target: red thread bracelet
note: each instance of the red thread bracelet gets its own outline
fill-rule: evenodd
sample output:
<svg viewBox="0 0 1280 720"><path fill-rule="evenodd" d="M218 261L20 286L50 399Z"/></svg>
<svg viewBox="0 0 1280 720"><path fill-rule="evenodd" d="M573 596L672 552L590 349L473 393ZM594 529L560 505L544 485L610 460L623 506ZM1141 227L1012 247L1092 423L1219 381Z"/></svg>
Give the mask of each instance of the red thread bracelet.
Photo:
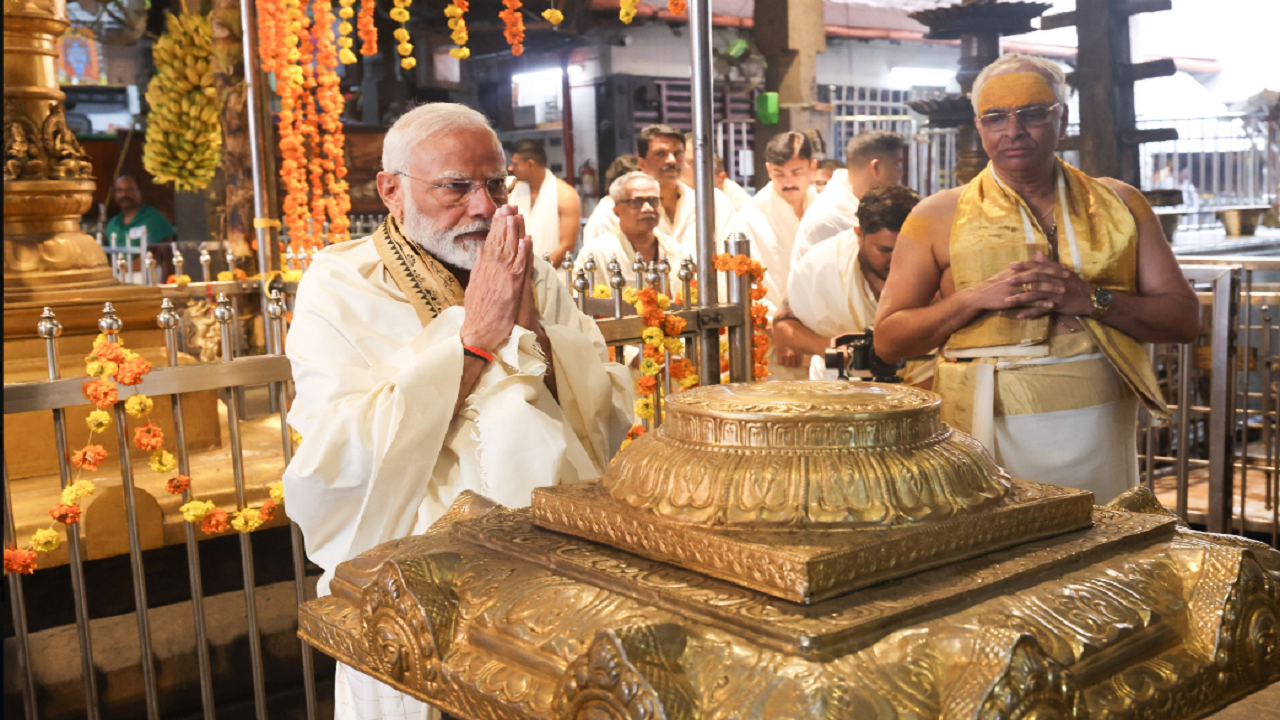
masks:
<svg viewBox="0 0 1280 720"><path fill-rule="evenodd" d="M490 353L479 348L463 344L464 355L469 355L488 362L494 362L494 356Z"/></svg>

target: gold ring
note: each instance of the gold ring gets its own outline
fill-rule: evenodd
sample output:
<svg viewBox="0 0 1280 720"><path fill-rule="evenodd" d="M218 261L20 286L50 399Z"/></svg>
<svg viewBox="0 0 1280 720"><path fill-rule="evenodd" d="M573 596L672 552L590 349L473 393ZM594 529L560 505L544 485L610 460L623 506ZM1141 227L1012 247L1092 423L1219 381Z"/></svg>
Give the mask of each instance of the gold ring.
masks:
<svg viewBox="0 0 1280 720"><path fill-rule="evenodd" d="M1022 287L1023 292L1031 292L1032 290L1032 284L1030 283L1024 283Z"/></svg>

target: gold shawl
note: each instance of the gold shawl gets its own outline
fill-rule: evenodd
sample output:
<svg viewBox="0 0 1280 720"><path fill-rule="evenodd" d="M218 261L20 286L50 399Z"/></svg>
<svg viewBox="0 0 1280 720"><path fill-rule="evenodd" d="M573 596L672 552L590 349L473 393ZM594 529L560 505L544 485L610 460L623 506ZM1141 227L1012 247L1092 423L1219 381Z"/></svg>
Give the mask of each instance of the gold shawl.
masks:
<svg viewBox="0 0 1280 720"><path fill-rule="evenodd" d="M379 256L395 284L408 298L424 328L448 307L464 304L464 291L458 280L442 264L423 249L420 245L404 235L398 220L390 214L373 235L372 240Z"/></svg>
<svg viewBox="0 0 1280 720"><path fill-rule="evenodd" d="M1024 200L998 180L990 164L967 186L960 197L950 237L951 268L956 290L977 284L1015 262L1033 258L1037 250L1060 259L1093 285L1130 294L1136 293L1137 269L1137 225L1129 209L1112 189L1064 162L1059 163L1059 198L1054 211L1058 232L1058 248L1052 248ZM985 311L949 339L946 350L953 355L1018 357L1048 356L1049 316L1021 321L1016 310ZM1170 417L1155 374L1142 343L1115 328L1086 317L1078 317L1086 333L1152 413L1161 420Z"/></svg>

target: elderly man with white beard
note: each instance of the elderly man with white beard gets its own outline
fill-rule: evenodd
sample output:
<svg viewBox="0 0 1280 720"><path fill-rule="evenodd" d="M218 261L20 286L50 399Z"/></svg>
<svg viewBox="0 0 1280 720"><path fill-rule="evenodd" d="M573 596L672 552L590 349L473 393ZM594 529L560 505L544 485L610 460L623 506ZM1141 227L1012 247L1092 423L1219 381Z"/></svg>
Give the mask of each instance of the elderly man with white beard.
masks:
<svg viewBox="0 0 1280 720"><path fill-rule="evenodd" d="M287 348L298 393L288 419L303 439L283 477L292 517L303 530L308 556L325 570L316 590L325 595L336 566L382 543L425 531L465 489L511 507L528 506L532 488L599 478L630 427L630 376L622 366L607 362L607 349L594 322L579 312L551 267L534 256L521 218L507 202L501 144L482 115L458 104L429 104L405 113L387 133L377 187L390 215L373 236L334 245L319 253L301 282ZM335 680L335 718L429 718L434 709L340 663Z"/></svg>

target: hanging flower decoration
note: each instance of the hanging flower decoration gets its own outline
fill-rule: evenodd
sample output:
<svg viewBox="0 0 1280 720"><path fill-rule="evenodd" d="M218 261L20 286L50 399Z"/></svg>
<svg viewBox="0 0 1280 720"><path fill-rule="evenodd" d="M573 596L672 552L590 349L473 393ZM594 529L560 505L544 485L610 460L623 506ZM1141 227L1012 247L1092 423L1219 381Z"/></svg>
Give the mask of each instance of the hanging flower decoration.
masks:
<svg viewBox="0 0 1280 720"><path fill-rule="evenodd" d="M722 272L731 272L740 277L750 274L751 278L751 287L749 293L752 304L750 310L754 326L753 341L753 375L756 381L763 380L769 376L767 352L769 347L767 308L762 302L767 292L763 285L766 270L760 263L745 255L732 256L727 254L721 254L714 257L715 268ZM727 350L722 343L722 373L727 362L723 355L727 354Z"/></svg>
<svg viewBox="0 0 1280 720"><path fill-rule="evenodd" d="M95 472L109 454L102 445L90 442L72 454L71 462L77 469L77 475L61 492L58 504L50 509L51 525L35 531L25 548L5 547L4 573L32 574L38 567L38 553L47 553L60 546L62 535L56 528L56 524L71 525L79 522L83 515L82 500L96 493L96 485L92 480L80 478L82 472ZM118 390L113 380L127 387L137 387L153 367L143 357L100 334L86 360L86 369L94 369L104 373L81 387L85 398L97 406L85 421L90 439L110 428L112 417L105 411L119 402ZM209 533L224 532L229 526L240 532L251 532L270 520L283 500L283 484L279 482L269 487L270 498L261 508L245 507L231 516L211 503L191 497L179 510L187 522L198 523ZM133 444L150 455L148 464L158 473L174 472L178 464L174 455L163 448L165 437L162 429L154 422L149 420L133 431ZM141 419L147 417L155 406L153 400L135 390L124 402L128 416ZM167 481L167 490L172 494L190 493L191 477L176 475ZM127 433L130 428L120 427L119 432Z"/></svg>
<svg viewBox="0 0 1280 720"><path fill-rule="evenodd" d="M542 17L554 26L559 26L564 20L563 12L553 7L545 10L541 14Z"/></svg>
<svg viewBox="0 0 1280 720"><path fill-rule="evenodd" d="M619 448L619 452L627 447L633 441L647 432L643 426L639 425L634 425L627 433Z"/></svg>
<svg viewBox="0 0 1280 720"><path fill-rule="evenodd" d="M522 4L521 0L503 0L504 10L498 13L505 25L504 36L511 46L511 51L514 56L519 56L523 54L523 42L525 31L523 16L521 12Z"/></svg>
<svg viewBox="0 0 1280 720"><path fill-rule="evenodd" d="M344 157L345 151L345 137L341 118L345 105L340 89L340 77L336 74L341 56L334 49L330 35L326 32L316 33L315 45L317 58L315 100L320 110L317 122L324 135L317 135L323 157L312 148L313 160L323 172L323 188L313 179L313 192L312 209L315 228L322 228L325 221L329 222L330 234L339 239L345 239L349 226L348 214L350 205ZM318 27L331 28L334 21L330 0L317 0L312 6Z"/></svg>
<svg viewBox="0 0 1280 720"><path fill-rule="evenodd" d="M362 0L359 15L357 19L357 32L362 42L360 52L361 56L374 56L378 54L377 33L374 23L374 11L377 5L376 0Z"/></svg>
<svg viewBox="0 0 1280 720"><path fill-rule="evenodd" d="M663 394L660 381L660 374L665 366L672 380L683 390L696 385L698 378L691 363L682 357L685 352L684 342L677 336L686 330L687 322L678 316L669 316L664 312L670 307L671 299L652 288L637 289L628 287L623 289L623 300L633 306L642 319L644 327L640 335L644 342L639 367L640 377L637 381L636 390L639 397L635 405L635 414L642 419L653 419L655 412L655 397Z"/></svg>
<svg viewBox="0 0 1280 720"><path fill-rule="evenodd" d="M400 64L403 69L409 70L416 66L416 59L412 58L413 46L409 41L409 36L406 26L409 19L408 9L411 4L412 0L393 0L395 6L390 12L390 17L401 25L395 32L395 36L398 42L397 51L401 58Z"/></svg>
<svg viewBox="0 0 1280 720"><path fill-rule="evenodd" d="M469 39L469 36L464 17L469 8L469 0L455 0L445 8L444 12L448 20L448 26L451 31L450 37L457 47L450 50L449 56L461 60L470 57L470 49L465 46Z"/></svg>
<svg viewBox="0 0 1280 720"><path fill-rule="evenodd" d="M356 0L339 0L340 7L338 14L340 21L338 27L338 38L337 43L339 47L338 58L342 64L349 65L357 62L357 58L351 49L354 43L351 37L354 27L350 21L354 16L355 12L352 8Z"/></svg>
<svg viewBox="0 0 1280 720"><path fill-rule="evenodd" d="M668 11L672 14L678 16L684 16L687 11L687 4L686 0L668 0Z"/></svg>
<svg viewBox="0 0 1280 720"><path fill-rule="evenodd" d="M625 24L630 24L636 16L639 0L621 0L619 14L619 19Z"/></svg>

